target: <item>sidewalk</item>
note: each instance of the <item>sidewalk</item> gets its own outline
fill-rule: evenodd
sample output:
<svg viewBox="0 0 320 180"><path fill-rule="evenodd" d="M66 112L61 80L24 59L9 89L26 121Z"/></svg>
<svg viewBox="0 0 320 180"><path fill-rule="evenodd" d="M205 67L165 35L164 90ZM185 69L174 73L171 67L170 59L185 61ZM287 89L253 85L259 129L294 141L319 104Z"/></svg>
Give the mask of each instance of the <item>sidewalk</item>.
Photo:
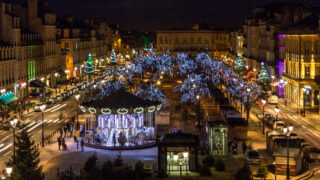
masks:
<svg viewBox="0 0 320 180"><path fill-rule="evenodd" d="M57 180L57 169L58 167L60 172L68 169L72 168L76 174L80 174L80 169L82 169L87 159L94 154L96 154L98 158L99 162L103 163L108 160L114 160L119 153L121 152L124 162L131 165L135 164L139 160L147 164L156 165L157 161L157 147L150 148L139 150L121 151L117 151L98 149L84 147L84 152L81 151L80 143L81 139L77 135L79 143L79 149L77 149L77 145L74 141L73 137L69 137L65 138L68 149L67 151L63 151L58 149L57 138L61 135L58 132L52 139L51 143L46 145L44 148L40 148L40 155L41 165L43 165L43 171L45 174L45 180Z"/></svg>
<svg viewBox="0 0 320 180"><path fill-rule="evenodd" d="M318 119L320 118L319 112L314 112L308 111L306 108L306 114L305 112L306 117L301 116L299 113L301 109L291 103L287 103L287 107L286 104L285 106L284 99L279 99L279 106L282 108L287 110L288 111L292 112L292 115L294 115L298 118L303 120L306 123L312 126L317 130L320 131L320 125L317 120Z"/></svg>

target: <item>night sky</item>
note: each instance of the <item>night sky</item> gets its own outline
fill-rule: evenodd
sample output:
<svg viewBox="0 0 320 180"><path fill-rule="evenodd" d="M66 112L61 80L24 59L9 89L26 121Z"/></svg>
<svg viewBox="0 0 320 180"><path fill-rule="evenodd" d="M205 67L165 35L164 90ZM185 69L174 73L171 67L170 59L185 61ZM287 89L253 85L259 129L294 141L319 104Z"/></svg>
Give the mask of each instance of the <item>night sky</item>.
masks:
<svg viewBox="0 0 320 180"><path fill-rule="evenodd" d="M75 14L73 15L79 18L83 18L87 17L98 20L104 20L111 24L119 24L121 28L127 30L131 29L143 31L153 31L159 29L190 28L194 23L206 23L215 28L230 28L239 26L246 17L250 16L252 9L269 3L278 2L302 2L312 6L320 6L320 0L48 0L50 9L59 16Z"/></svg>

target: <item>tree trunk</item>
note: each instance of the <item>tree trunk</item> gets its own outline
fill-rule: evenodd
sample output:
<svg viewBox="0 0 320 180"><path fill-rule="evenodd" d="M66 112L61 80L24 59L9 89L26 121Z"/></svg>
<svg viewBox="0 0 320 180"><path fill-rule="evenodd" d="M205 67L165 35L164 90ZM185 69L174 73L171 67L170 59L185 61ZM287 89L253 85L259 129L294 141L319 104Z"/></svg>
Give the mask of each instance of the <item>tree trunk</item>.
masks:
<svg viewBox="0 0 320 180"><path fill-rule="evenodd" d="M247 109L247 123L249 126L249 122L250 110L252 108L247 108L246 111Z"/></svg>

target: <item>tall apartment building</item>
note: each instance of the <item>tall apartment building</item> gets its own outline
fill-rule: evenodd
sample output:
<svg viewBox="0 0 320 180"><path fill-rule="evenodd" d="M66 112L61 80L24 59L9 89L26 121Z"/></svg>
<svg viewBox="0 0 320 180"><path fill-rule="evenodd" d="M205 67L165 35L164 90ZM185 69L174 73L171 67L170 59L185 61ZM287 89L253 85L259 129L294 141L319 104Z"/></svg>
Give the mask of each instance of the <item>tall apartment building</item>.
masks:
<svg viewBox="0 0 320 180"><path fill-rule="evenodd" d="M243 33L240 30L236 31L230 32L230 51L229 56L234 59L236 59L243 56L243 46L244 40Z"/></svg>
<svg viewBox="0 0 320 180"><path fill-rule="evenodd" d="M156 50L158 53L162 53L168 50L174 54L178 53L183 52L193 55L203 52L207 53L211 56L220 58L224 56L227 56L230 48L229 39L229 33L225 31L211 30L207 28L202 28L198 25L195 25L192 29L188 30L178 30L156 31Z"/></svg>

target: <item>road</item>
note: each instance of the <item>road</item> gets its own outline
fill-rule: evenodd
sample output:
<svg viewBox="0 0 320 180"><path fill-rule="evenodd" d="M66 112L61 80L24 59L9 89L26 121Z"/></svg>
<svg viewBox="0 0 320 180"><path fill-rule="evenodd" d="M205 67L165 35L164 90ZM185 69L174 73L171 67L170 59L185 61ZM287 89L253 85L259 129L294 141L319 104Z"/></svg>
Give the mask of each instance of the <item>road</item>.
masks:
<svg viewBox="0 0 320 180"><path fill-rule="evenodd" d="M317 147L317 149L320 145L320 132L315 128L311 125L309 124L299 117L296 116L296 113L292 112L289 108L285 107L280 107L280 111L277 117L288 125L290 125L294 127L293 132L297 134L301 137L305 139L308 144L313 147ZM275 105L266 104L265 107L265 113L273 114L275 116L276 114L275 109ZM256 104L258 105L252 108L252 112L256 111L258 114L262 114L262 104L259 100Z"/></svg>
<svg viewBox="0 0 320 180"><path fill-rule="evenodd" d="M69 120L72 115L75 115L76 111L76 107L75 105L76 101L73 95L67 99L57 104L52 107L46 109L44 113L44 133L45 137L51 134L56 130L61 127ZM25 120L23 120L24 127L31 135L32 141L33 139L37 145L41 142L42 132L42 122L41 116L42 116L41 112L33 112L25 116ZM7 131L3 130L0 131L0 170L5 169L5 162L7 162L12 155L13 149L13 137L12 129ZM16 128L16 134L23 129ZM63 115L61 120L59 120L60 113L64 114Z"/></svg>

